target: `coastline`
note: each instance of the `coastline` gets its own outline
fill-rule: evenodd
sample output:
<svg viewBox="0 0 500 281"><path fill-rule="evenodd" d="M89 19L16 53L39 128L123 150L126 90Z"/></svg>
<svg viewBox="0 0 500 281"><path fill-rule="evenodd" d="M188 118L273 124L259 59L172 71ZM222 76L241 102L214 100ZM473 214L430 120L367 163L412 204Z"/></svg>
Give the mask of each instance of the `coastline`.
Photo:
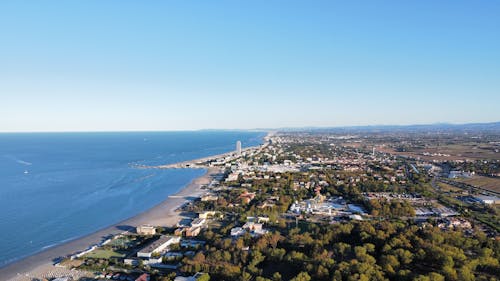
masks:
<svg viewBox="0 0 500 281"><path fill-rule="evenodd" d="M64 243L42 251L9 264L0 269L0 280L31 280L34 278L43 278L49 276L55 271L64 271L63 269L53 266L53 260L58 257L65 256L87 249L91 245L101 242L105 236L119 234L130 230L134 231L135 227L144 224L149 224L157 226L174 226L182 217L176 210L183 204L188 201L199 197L205 192L201 187L211 182L212 178L217 174L221 172L221 168L207 167L205 174L192 180L191 182L176 193L169 196L161 203L145 211L125 220L82 237Z"/></svg>

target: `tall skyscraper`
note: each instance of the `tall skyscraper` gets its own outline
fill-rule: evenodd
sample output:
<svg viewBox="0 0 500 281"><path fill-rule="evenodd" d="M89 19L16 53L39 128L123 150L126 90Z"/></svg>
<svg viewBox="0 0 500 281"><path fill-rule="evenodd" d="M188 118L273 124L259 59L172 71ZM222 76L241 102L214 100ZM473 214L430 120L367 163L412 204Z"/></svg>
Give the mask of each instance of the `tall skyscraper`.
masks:
<svg viewBox="0 0 500 281"><path fill-rule="evenodd" d="M242 148L241 141L237 141L236 144L236 152L239 156L242 152Z"/></svg>

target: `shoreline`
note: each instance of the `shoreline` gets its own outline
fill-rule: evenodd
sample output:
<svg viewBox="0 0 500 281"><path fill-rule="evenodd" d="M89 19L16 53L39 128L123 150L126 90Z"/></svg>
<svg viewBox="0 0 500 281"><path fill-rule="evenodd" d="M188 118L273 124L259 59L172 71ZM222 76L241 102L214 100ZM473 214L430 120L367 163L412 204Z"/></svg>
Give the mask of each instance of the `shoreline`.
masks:
<svg viewBox="0 0 500 281"><path fill-rule="evenodd" d="M221 167L190 165L185 165L189 163L198 163L210 159L225 157L234 153L233 151L201 158L163 165L147 167L141 168L180 169L186 168L195 169L205 169L205 173L193 180L177 192L168 196L162 202L143 212L124 220L104 228L83 236L41 251L7 264L0 268L0 281L14 280L15 281L30 281L36 278L41 279L49 276L51 272L58 271L61 276L63 272L67 275L73 275L83 272L69 270L54 266L54 259L71 255L86 250L92 245L102 242L106 236L135 231L135 227L145 224L157 226L174 226L184 217L176 210L185 203L200 197L207 192L200 187L210 183L214 177L223 171L225 167ZM243 151L248 151L254 149L258 150L266 147L273 132L267 132L266 136L263 137L260 145L243 148Z"/></svg>
<svg viewBox="0 0 500 281"><path fill-rule="evenodd" d="M90 246L101 242L103 238L109 235L114 235L130 231L135 231L135 227L144 224L148 224L158 226L173 226L183 218L176 210L186 202L198 198L205 192L201 187L211 182L214 176L220 173L223 169L215 167L205 167L206 171L203 175L193 179L190 183L183 187L177 192L168 196L164 201L143 212L117 223L84 236L63 243L41 251L34 254L8 264L0 268L0 280L31 280L35 278L42 278L48 275L52 271L65 271L61 268L55 267L53 260L62 256L67 256L85 250ZM68 273L72 271L66 270Z"/></svg>

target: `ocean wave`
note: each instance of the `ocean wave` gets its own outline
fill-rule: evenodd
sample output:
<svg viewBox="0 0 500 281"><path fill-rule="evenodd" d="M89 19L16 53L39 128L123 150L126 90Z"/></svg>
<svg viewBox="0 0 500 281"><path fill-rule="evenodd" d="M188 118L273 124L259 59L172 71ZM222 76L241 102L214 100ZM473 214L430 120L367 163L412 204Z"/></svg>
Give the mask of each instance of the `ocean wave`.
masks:
<svg viewBox="0 0 500 281"><path fill-rule="evenodd" d="M31 163L26 161L20 160L16 160L16 162L21 164L29 166L33 164Z"/></svg>
<svg viewBox="0 0 500 281"><path fill-rule="evenodd" d="M4 155L4 157L12 160L16 162L17 163L28 166L31 166L33 163L26 161L23 160L11 155Z"/></svg>
<svg viewBox="0 0 500 281"><path fill-rule="evenodd" d="M51 248L58 245L58 243L52 243L54 244L50 244L41 248L41 250L45 250L49 248Z"/></svg>
<svg viewBox="0 0 500 281"><path fill-rule="evenodd" d="M155 174L151 174L149 175L145 175L147 176L140 177L136 179L131 181L131 183L133 183L143 181L147 179L155 176Z"/></svg>
<svg viewBox="0 0 500 281"><path fill-rule="evenodd" d="M75 239L79 238L79 236L75 236L73 237L59 241L59 243L64 243Z"/></svg>

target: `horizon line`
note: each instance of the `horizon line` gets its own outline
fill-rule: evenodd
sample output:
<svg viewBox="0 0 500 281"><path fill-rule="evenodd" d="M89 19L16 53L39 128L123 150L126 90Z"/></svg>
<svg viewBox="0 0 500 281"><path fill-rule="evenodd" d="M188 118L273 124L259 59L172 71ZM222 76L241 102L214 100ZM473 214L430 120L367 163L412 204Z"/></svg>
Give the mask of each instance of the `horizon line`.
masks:
<svg viewBox="0 0 500 281"><path fill-rule="evenodd" d="M71 130L65 131L63 130L59 131L51 130L43 131L45 130L27 131L0 131L0 134L23 133L123 133L146 132L185 132L208 131L270 131L289 130L312 129L330 129L353 128L376 127L401 127L424 126L434 126L445 125L452 126L475 125L484 125L500 123L500 121L494 121L490 122L481 122L459 123L447 122L425 123L399 124L384 124L362 125L349 125L327 126L304 126L288 127L266 128L250 128L246 129L240 128L215 128L193 129L169 129L147 130L134 129L126 130Z"/></svg>

